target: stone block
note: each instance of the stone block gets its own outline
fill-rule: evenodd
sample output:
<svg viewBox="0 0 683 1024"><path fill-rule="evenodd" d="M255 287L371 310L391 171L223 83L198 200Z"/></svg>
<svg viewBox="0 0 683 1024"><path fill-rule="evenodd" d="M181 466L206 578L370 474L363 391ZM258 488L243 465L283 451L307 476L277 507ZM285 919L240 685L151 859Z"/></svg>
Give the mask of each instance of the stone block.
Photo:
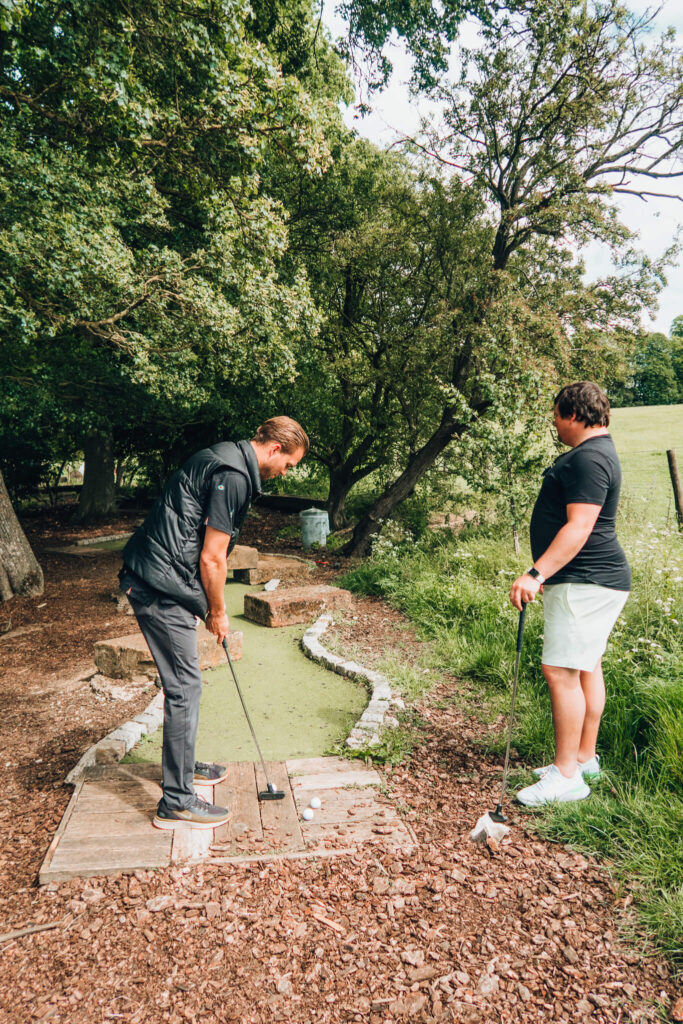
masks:
<svg viewBox="0 0 683 1024"><path fill-rule="evenodd" d="M245 595L244 604L244 615L249 620L268 627L278 627L307 622L325 610L334 610L350 608L352 603L352 596L349 591L325 585L301 587Z"/></svg>
<svg viewBox="0 0 683 1024"><path fill-rule="evenodd" d="M146 729L139 723L129 722L125 722L106 737L107 741L123 742L126 752L132 748L146 733Z"/></svg>
<svg viewBox="0 0 683 1024"><path fill-rule="evenodd" d="M115 679L129 679L142 674L154 679L156 668L142 633L136 633L121 637L95 642L95 663L102 675ZM197 632L197 643L201 670L211 669L226 659L221 645L216 642L216 637L207 630L204 624L200 623ZM232 660L239 660L242 656L242 631L232 630L228 636L228 644Z"/></svg>
<svg viewBox="0 0 683 1024"><path fill-rule="evenodd" d="M256 569L259 563L259 554L256 548L243 545L236 545L230 554L227 560L227 567L228 571Z"/></svg>
<svg viewBox="0 0 683 1024"><path fill-rule="evenodd" d="M236 567L232 578L247 585L258 585L263 584L276 577L307 576L316 569L315 563L288 556L268 555L260 555L255 566ZM228 568L232 567L228 559Z"/></svg>
<svg viewBox="0 0 683 1024"><path fill-rule="evenodd" d="M111 764L120 761L126 753L126 746L125 741L105 738L96 745L94 749L94 759L96 764Z"/></svg>
<svg viewBox="0 0 683 1024"><path fill-rule="evenodd" d="M154 662L145 640L141 633L136 633L121 637L96 642L94 646L95 652L95 663L102 675L116 679L129 679L138 674L144 674L153 678L156 673Z"/></svg>
<svg viewBox="0 0 683 1024"><path fill-rule="evenodd" d="M222 645L217 643L217 639L215 635L209 632L204 624L200 622L197 632L198 649L201 671L213 668L227 661ZM227 637L231 660L236 661L242 659L242 648L243 634L238 630L231 630Z"/></svg>
<svg viewBox="0 0 683 1024"><path fill-rule="evenodd" d="M271 575L257 567L255 568L234 569L233 574L233 579L238 582L248 585L258 585L267 582Z"/></svg>

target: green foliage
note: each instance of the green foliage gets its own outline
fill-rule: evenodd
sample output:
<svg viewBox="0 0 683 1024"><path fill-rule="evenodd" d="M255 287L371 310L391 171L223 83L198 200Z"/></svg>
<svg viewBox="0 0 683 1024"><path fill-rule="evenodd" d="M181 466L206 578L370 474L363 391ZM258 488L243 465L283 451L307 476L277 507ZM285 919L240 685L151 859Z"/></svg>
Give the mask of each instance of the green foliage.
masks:
<svg viewBox="0 0 683 1024"><path fill-rule="evenodd" d="M663 333L652 333L645 336L635 355L633 367L633 381L632 386L633 404L653 406L672 404L683 401L683 341L675 336L668 338Z"/></svg>
<svg viewBox="0 0 683 1024"><path fill-rule="evenodd" d="M431 0L385 0L381 3L364 0L342 0L338 9L349 25L347 38L340 41L344 53L355 61L364 58L371 88L378 88L387 83L393 68L387 52L393 32L405 41L407 48L414 60L413 81L424 88L432 87L438 79L439 74L446 70L450 43L456 38L460 24L469 14L487 20L491 5L478 0L446 0L438 4Z"/></svg>
<svg viewBox="0 0 683 1024"><path fill-rule="evenodd" d="M449 460L470 486L481 494L493 494L495 501L494 509L501 524L506 524L506 531L518 549L518 538L536 496L536 485L542 468L552 462L557 453L547 421L547 410L551 408L554 388L536 372L521 369L508 379L501 381L495 395L495 403L487 416L475 423L471 431L455 445Z"/></svg>
<svg viewBox="0 0 683 1024"><path fill-rule="evenodd" d="M305 173L318 173L330 161L324 130L338 116L329 102L346 88L343 69L323 38L318 43L318 60L293 57L313 35L312 18L298 20L296 4L289 13L298 27L272 41L277 54L253 34L251 9L241 0L226 0L210 5L198 0L176 7L163 2L125 4L71 0L28 6L0 42L0 100L5 108L0 133L0 429L8 436L13 424L4 417L7 397L20 383L29 432L33 406L48 396L55 424L69 419L76 445L93 430L112 430L117 451L157 452L174 444L185 450L199 421L207 425L214 441L217 419L246 431L255 426L249 395L294 375L293 343L316 331L317 317L303 274L283 270L288 241L283 205L262 186L272 163L285 159ZM299 66L310 88L279 68L279 61Z"/></svg>

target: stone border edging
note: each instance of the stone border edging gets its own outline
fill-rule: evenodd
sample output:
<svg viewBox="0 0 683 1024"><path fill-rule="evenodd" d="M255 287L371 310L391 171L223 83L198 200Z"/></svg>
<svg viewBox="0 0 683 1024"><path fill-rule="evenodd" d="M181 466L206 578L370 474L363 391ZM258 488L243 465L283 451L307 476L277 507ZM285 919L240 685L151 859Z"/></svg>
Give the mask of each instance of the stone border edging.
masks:
<svg viewBox="0 0 683 1024"><path fill-rule="evenodd" d="M93 546L102 543L107 543L127 538L133 535L131 531L117 533L89 538L85 538L74 541L74 546L82 547Z"/></svg>
<svg viewBox="0 0 683 1024"><path fill-rule="evenodd" d="M320 638L334 619L330 613L324 613L304 632L301 642L305 655L314 661L341 675L360 680L370 685L371 689L370 702L346 739L345 744L352 749L357 750L380 743L380 728L397 726L397 721L389 712L392 706L401 710L405 710L405 703L399 695L392 693L388 680L378 672L368 669L354 661L346 661L339 656L331 654L320 642Z"/></svg>
<svg viewBox="0 0 683 1024"><path fill-rule="evenodd" d="M113 730L88 749L68 774L65 780L67 784L75 784L85 769L97 763L96 756L98 748L102 745L111 741L124 743L126 754L144 735L155 732L163 723L163 707L164 697L163 692L159 691L151 702L144 710L129 721L124 723Z"/></svg>

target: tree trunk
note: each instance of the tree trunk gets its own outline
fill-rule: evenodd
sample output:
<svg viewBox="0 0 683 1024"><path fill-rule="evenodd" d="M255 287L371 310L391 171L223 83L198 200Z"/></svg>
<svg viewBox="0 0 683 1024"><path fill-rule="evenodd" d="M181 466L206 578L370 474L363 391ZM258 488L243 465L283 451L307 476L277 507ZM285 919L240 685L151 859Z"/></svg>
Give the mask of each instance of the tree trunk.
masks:
<svg viewBox="0 0 683 1024"><path fill-rule="evenodd" d="M77 521L85 523L93 522L111 515L115 508L115 464L113 450L113 440L110 432L89 435L84 446L84 472L83 485L80 492L78 510L75 517Z"/></svg>
<svg viewBox="0 0 683 1024"><path fill-rule="evenodd" d="M440 425L425 444L409 458L406 468L396 480L387 486L370 511L360 519L349 542L342 550L342 554L361 557L369 554L373 538L381 531L383 522L410 493L454 437L460 435L468 425L453 420L453 411L449 409L444 411Z"/></svg>
<svg viewBox="0 0 683 1024"><path fill-rule="evenodd" d="M330 523L330 527L332 531L344 529L348 524L345 508L345 500L353 484L353 478L348 474L339 473L330 469L329 484L329 492L327 506Z"/></svg>
<svg viewBox="0 0 683 1024"><path fill-rule="evenodd" d="M0 600L6 601L16 595L31 597L43 594L43 574L16 516L0 470Z"/></svg>

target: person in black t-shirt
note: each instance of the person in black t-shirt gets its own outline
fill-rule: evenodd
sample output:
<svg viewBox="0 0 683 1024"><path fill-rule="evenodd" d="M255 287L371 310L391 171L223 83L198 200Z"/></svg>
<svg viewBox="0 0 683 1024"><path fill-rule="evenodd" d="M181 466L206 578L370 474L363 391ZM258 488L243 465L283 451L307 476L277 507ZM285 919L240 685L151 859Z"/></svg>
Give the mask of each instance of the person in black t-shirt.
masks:
<svg viewBox="0 0 683 1024"><path fill-rule="evenodd" d="M533 567L513 582L509 598L519 611L541 591L544 599L544 641L541 666L550 690L556 746L554 763L534 770L540 781L518 792L517 800L529 806L583 799L591 794L585 779L599 779L600 766L595 747L605 700L602 657L612 629L628 597L631 585L630 568L616 535L616 518L622 475L615 447L609 432L609 400L597 384L583 381L564 387L554 401L554 420L560 441L570 446L544 473L541 489L532 513L530 531Z"/></svg>

